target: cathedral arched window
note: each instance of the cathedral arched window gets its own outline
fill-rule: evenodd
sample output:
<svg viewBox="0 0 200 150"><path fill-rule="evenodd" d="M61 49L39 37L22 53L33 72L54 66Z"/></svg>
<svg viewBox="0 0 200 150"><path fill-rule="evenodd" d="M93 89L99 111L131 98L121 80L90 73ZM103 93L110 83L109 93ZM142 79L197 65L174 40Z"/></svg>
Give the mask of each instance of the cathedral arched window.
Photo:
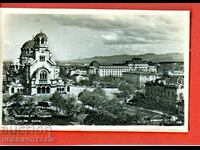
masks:
<svg viewBox="0 0 200 150"><path fill-rule="evenodd" d="M39 45L40 40L38 37L36 40L37 45L38 43Z"/></svg>
<svg viewBox="0 0 200 150"><path fill-rule="evenodd" d="M44 44L44 38L41 39L41 44Z"/></svg>
<svg viewBox="0 0 200 150"><path fill-rule="evenodd" d="M46 93L50 93L50 87L47 87L46 89Z"/></svg>
<svg viewBox="0 0 200 150"><path fill-rule="evenodd" d="M37 93L40 94L41 92L41 88L39 86L37 89Z"/></svg>
<svg viewBox="0 0 200 150"><path fill-rule="evenodd" d="M11 93L14 93L14 88L12 86L11 90Z"/></svg>
<svg viewBox="0 0 200 150"><path fill-rule="evenodd" d="M67 87L67 92L70 92L70 86Z"/></svg>
<svg viewBox="0 0 200 150"><path fill-rule="evenodd" d="M42 87L42 92L44 95L45 91L45 87Z"/></svg>
<svg viewBox="0 0 200 150"><path fill-rule="evenodd" d="M41 71L40 74L40 80L47 80L47 72L45 71Z"/></svg>

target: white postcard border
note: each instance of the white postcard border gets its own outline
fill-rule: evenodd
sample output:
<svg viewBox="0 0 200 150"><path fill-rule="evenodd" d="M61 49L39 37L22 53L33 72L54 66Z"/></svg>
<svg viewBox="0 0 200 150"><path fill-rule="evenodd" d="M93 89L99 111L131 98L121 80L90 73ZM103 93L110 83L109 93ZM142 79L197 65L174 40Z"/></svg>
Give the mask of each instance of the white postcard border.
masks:
<svg viewBox="0 0 200 150"><path fill-rule="evenodd" d="M45 130L52 131L108 131L114 131L121 132L126 131L133 132L131 131L138 132L188 132L189 130L189 73L189 67L190 37L190 11L186 10L171 10L173 11L167 10L127 10L119 9L121 10L111 9L48 9L26 8L0 8L0 18L2 23L4 15L9 14L91 14L89 13L96 14L102 14L107 13L112 14L118 13L125 14L130 12L138 15L145 12L145 15L175 15L180 14L185 15L185 28L187 29L184 35L185 39L184 46L184 82L185 100L184 102L185 108L184 114L185 122L184 126L149 126L135 125L117 126L119 125L114 126L110 126L106 125L107 126L89 125L71 125L61 126L62 125L55 126L53 125ZM25 126L17 125L2 125L2 85L0 87L0 130L43 130L48 126L34 125L29 125ZM0 50L0 73L3 77L3 54ZM0 45L2 45L3 38L1 33L0 39ZM3 31L3 27L0 23L0 33L4 32ZM2 83L2 78L0 78L0 82Z"/></svg>

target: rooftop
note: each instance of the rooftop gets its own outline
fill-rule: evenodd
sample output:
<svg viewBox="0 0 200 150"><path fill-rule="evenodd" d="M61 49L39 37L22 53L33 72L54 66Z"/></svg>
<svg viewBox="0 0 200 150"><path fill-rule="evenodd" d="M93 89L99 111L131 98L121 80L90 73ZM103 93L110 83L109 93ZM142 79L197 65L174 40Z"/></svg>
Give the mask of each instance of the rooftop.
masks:
<svg viewBox="0 0 200 150"><path fill-rule="evenodd" d="M26 42L25 42L22 47L22 49L33 49L35 44L34 40L30 40Z"/></svg>
<svg viewBox="0 0 200 150"><path fill-rule="evenodd" d="M154 81L150 82L145 83L147 84L150 85L163 85L167 87L178 87L180 85L184 85L184 76L171 76L169 77L163 77Z"/></svg>

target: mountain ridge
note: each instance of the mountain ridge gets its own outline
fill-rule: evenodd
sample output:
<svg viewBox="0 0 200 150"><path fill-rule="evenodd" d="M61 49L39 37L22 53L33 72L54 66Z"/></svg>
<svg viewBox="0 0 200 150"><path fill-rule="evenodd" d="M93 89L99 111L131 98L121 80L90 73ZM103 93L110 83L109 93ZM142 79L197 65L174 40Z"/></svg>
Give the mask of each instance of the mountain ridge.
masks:
<svg viewBox="0 0 200 150"><path fill-rule="evenodd" d="M156 63L159 62L183 62L184 59L183 58L184 54L182 53L170 53L162 54L146 53L147 54L133 55L124 54L120 55L104 56L97 56L89 58L78 59L62 61L58 61L58 62L67 63L79 63L84 64L82 63L88 64L93 61L97 61L102 64L107 64L122 63L128 60L130 60L135 57L137 57L141 58L145 61L151 61Z"/></svg>

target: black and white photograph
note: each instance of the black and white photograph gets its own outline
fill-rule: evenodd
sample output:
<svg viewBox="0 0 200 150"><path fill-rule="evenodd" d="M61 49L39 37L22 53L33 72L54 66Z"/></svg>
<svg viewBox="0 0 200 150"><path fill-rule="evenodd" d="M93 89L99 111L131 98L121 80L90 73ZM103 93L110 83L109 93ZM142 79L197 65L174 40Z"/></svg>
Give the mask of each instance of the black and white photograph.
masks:
<svg viewBox="0 0 200 150"><path fill-rule="evenodd" d="M188 132L189 108L189 63L190 41L190 12L185 10L173 11L152 10L82 9L51 9L1 8L0 34L1 74L0 80L1 84L0 89L0 121L1 127L6 127L13 126L17 127L24 126L51 126L52 130L107 131L139 131Z"/></svg>

